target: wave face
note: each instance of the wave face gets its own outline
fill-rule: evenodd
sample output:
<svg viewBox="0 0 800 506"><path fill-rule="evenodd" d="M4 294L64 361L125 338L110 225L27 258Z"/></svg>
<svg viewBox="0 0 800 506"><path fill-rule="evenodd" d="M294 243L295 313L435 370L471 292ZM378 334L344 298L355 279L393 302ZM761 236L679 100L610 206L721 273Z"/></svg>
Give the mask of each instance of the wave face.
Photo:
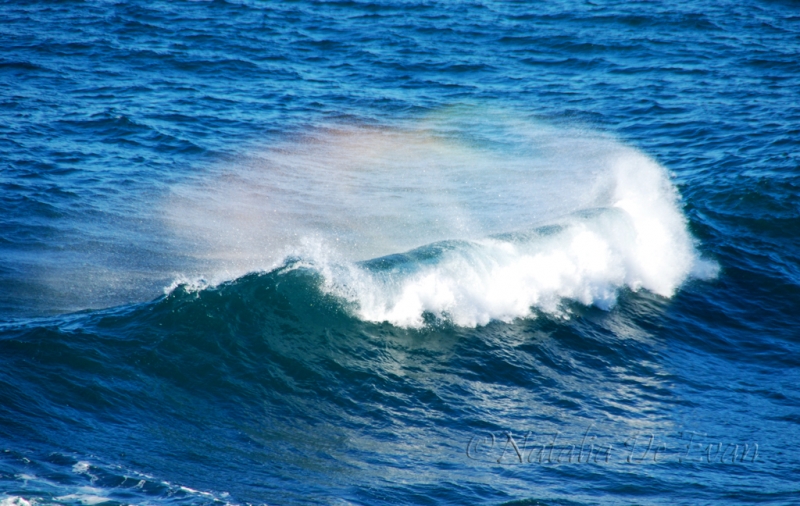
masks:
<svg viewBox="0 0 800 506"><path fill-rule="evenodd" d="M195 255L204 259L206 272L202 277L215 283L254 270L269 270L290 258L301 258L324 276L326 290L353 303L355 313L364 320L420 327L427 315L467 327L531 316L531 308L559 314L563 299L607 309L614 305L619 289L644 289L668 298L689 277L712 278L715 264L700 259L680 209L680 201L665 169L643 153L597 133L536 125L485 111L447 112L403 130L371 127L323 128L292 142L273 147L202 184L177 188L166 205L169 228L196 244Z"/></svg>

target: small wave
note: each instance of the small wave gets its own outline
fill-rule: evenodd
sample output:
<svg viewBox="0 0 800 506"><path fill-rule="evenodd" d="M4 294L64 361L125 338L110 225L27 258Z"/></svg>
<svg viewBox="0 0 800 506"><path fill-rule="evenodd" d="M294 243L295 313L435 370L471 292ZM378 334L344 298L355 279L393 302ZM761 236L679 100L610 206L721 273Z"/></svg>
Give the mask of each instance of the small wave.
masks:
<svg viewBox="0 0 800 506"><path fill-rule="evenodd" d="M16 485L12 493L0 496L0 506L26 506L60 504L88 505L132 503L161 504L200 504L224 506L232 504L227 493L214 493L195 490L184 486L157 479L149 475L117 466L75 460L70 456L54 453L40 460L34 460L24 457L20 459L28 465L42 470L41 474L15 474L5 477ZM9 459L7 450L4 463L16 467L20 464L14 458Z"/></svg>

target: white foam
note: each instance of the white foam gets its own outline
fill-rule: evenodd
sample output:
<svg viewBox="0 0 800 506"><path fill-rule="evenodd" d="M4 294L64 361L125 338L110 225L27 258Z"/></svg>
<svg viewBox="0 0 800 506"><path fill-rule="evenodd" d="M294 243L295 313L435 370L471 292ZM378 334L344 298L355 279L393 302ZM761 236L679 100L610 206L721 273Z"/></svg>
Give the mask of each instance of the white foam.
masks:
<svg viewBox="0 0 800 506"><path fill-rule="evenodd" d="M55 498L56 501L71 502L77 501L88 506L91 506L112 501L110 497L102 495L103 491L93 487L79 487L79 492L60 496Z"/></svg>
<svg viewBox="0 0 800 506"><path fill-rule="evenodd" d="M15 474L17 493L29 492L31 498L15 495L0 495L0 506L33 506L41 503L43 494L52 495L52 500L46 500L46 504L57 503L79 503L89 506L110 502L118 502L120 496L131 498L131 492L139 490L141 495L134 498L134 502L154 503L173 502L177 493L188 495L191 499L228 505L234 505L228 500L230 496L228 492L214 493L197 490L157 479L147 474L129 470L125 471L117 466L105 469L119 478L116 486L100 487L96 485L97 477L89 472L93 469L103 469L87 461L79 461L71 466L72 473L86 478L83 484L68 484L56 482L48 478L24 474ZM155 489L167 489L159 496L155 496L143 491L148 483L156 485Z"/></svg>
<svg viewBox="0 0 800 506"><path fill-rule="evenodd" d="M88 474L91 467L91 463L84 461L80 461L72 466L72 471L77 474Z"/></svg>
<svg viewBox="0 0 800 506"><path fill-rule="evenodd" d="M666 171L651 159L634 150L619 146L604 161L607 166L604 176L611 190L607 197L595 203L599 207L557 220L557 232L533 234L523 239L486 239L469 241L449 250L432 264L419 264L409 272L377 272L361 267L319 269L325 275L327 290L355 302L359 318L409 327L421 327L425 312L463 326L483 325L493 320L507 321L532 315L532 308L561 315L562 300L568 299L608 310L615 304L619 290L624 287L634 290L645 289L665 297L671 297L682 283L691 277L707 279L716 275L716 264L700 258L679 209L677 194L667 178Z"/></svg>
<svg viewBox="0 0 800 506"><path fill-rule="evenodd" d="M36 501L34 499L28 500L18 496L7 496L0 499L0 506L31 506L36 504Z"/></svg>

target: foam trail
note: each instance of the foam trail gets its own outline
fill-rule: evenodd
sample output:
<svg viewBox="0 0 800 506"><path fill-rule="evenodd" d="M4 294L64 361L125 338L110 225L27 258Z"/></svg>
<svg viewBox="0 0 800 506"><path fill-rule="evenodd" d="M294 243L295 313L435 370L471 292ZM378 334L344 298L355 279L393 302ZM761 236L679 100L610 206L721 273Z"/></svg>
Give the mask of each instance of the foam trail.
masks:
<svg viewBox="0 0 800 506"><path fill-rule="evenodd" d="M700 258L679 207L679 198L663 167L637 150L597 134L559 129L488 114L477 124L455 114L426 120L412 129L341 127L317 130L304 139L270 149L203 186L179 190L167 215L175 229L191 238L212 279L228 279L249 271L274 269L288 256L306 258L324 277L326 290L352 302L360 319L413 327L422 325L426 312L467 327L528 316L532 308L557 313L564 298L610 309L620 288L644 289L669 298L688 277L713 277L716 266Z"/></svg>

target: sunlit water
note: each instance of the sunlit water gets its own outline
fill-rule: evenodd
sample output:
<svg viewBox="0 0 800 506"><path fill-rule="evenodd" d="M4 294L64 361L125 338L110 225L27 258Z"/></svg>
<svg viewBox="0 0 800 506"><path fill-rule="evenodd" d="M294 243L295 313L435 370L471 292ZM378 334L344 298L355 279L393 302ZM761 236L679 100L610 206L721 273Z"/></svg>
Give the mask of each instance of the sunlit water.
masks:
<svg viewBox="0 0 800 506"><path fill-rule="evenodd" d="M68 2L0 5L0 442L0 504L709 504L798 502L798 315L800 311L799 71L800 12L792 2L639 4L340 2L267 4L224 2L165 3Z"/></svg>

